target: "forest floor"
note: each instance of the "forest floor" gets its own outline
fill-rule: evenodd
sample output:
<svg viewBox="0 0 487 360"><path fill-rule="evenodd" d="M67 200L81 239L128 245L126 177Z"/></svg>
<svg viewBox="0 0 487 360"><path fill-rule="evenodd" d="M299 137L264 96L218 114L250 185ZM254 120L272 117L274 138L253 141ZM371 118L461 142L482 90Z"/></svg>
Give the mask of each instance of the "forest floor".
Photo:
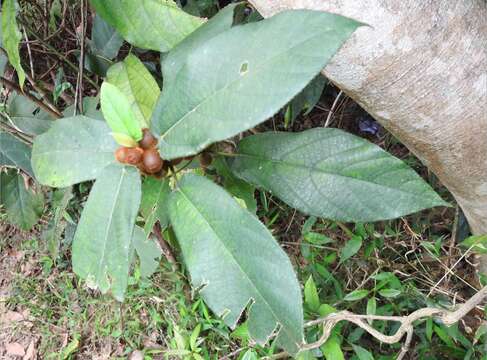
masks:
<svg viewBox="0 0 487 360"><path fill-rule="evenodd" d="M163 258L159 271L148 281L132 276L126 303L122 304L85 288L71 271L69 246L64 246L57 263L53 263L41 235L46 223L44 219L30 233L20 232L4 223L0 225L1 240L0 275L0 359L91 359L138 358L155 359L184 357L196 350L190 347L192 336L196 338L197 353L207 358L239 358L251 345L246 337L244 326L232 331L211 313L197 295L192 294L183 268L174 271ZM318 291L320 303L361 313L366 313L367 298L348 302L334 302L336 296L365 288L377 298L377 307L389 314L407 314L425 305L463 302L470 297L479 286L471 256L464 256L457 244L462 231L455 208L436 208L396 220L369 224L345 224L306 217L265 193L256 193L260 206L259 217L268 226L292 259L303 284L312 275ZM419 323L412 347L410 359L463 359L476 342L475 336L484 314L479 310L473 312L452 330L437 324ZM408 150L382 128L369 131L362 124L372 120L351 100L343 96L336 102L331 125L367 138L407 162L429 181L442 196L452 202L448 193ZM296 120L287 130L298 131L323 125L339 91L329 84L317 106L310 114ZM373 350L388 360L401 346L378 345L375 340L349 324L345 334L352 339L359 338L362 347ZM343 265L337 260L353 236L361 236L364 245ZM375 276L380 272L394 275L388 287L399 291L392 299L377 294L382 286ZM256 130L275 129L284 130L282 116L276 116ZM268 356L275 350L270 346L262 348L256 346L258 356ZM306 311L307 318L317 317L312 311ZM471 358L480 358L480 353L474 353Z"/></svg>

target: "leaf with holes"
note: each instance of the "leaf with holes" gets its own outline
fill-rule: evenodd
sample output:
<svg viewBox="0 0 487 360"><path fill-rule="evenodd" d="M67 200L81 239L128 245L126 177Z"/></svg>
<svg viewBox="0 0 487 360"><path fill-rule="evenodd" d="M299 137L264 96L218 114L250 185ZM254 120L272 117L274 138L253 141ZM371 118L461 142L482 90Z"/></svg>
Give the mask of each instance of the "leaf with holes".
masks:
<svg viewBox="0 0 487 360"><path fill-rule="evenodd" d="M404 215L435 206L448 206L425 181L403 162L368 141L337 129L327 128L317 128L298 133L269 132L248 137L240 142L237 156L232 165L233 172L246 181L268 190L291 206L307 214L335 220L354 222L362 222L396 218Z"/></svg>
<svg viewBox="0 0 487 360"><path fill-rule="evenodd" d="M203 19L189 15L179 8L173 0L90 0L97 13L109 24L115 28L124 38L128 42L140 48L155 50L161 52L167 52L203 23Z"/></svg>
<svg viewBox="0 0 487 360"><path fill-rule="evenodd" d="M148 128L153 110L158 98L160 91L159 86L142 62L136 56L129 54L124 61L115 64L111 66L107 73L107 81L117 87L126 97L131 105L132 112L139 122L142 128Z"/></svg>
<svg viewBox="0 0 487 360"><path fill-rule="evenodd" d="M179 182L177 190L171 194L168 204L170 218L184 257L185 262L191 275L193 287L200 290L203 298L214 312L223 318L227 325L234 327L249 303L248 327L251 337L260 344L265 344L278 325L281 329L277 338L278 344L294 355L303 340L303 317L300 287L288 258L267 229L257 218L241 206L222 188L203 177L187 173Z"/></svg>
<svg viewBox="0 0 487 360"><path fill-rule="evenodd" d="M167 66L163 68L165 83L164 88L153 115L152 126L153 133L160 135L159 147L164 158L171 159L195 154L214 142L229 138L262 122L274 114L306 86L313 79L360 24L353 20L336 15L310 10L283 11L264 21L234 27L208 39L203 36L199 42L194 42L184 58L184 66Z"/></svg>
<svg viewBox="0 0 487 360"><path fill-rule="evenodd" d="M141 183L140 176L136 168L114 164L104 169L97 179L91 191L81 216L73 242L72 253L72 260L74 272L86 281L89 287L98 289L103 293L110 291L117 300L123 301L127 285L129 272L133 257L133 233L136 216L139 208L141 195Z"/></svg>
<svg viewBox="0 0 487 360"><path fill-rule="evenodd" d="M0 204L5 207L7 218L10 222L23 230L30 230L38 221L43 212L44 204L44 199L42 193L37 193L30 189L26 188L26 184L22 176L12 171L8 172L0 172Z"/></svg>
<svg viewBox="0 0 487 360"><path fill-rule="evenodd" d="M110 135L110 129L104 121L97 120L82 116L56 120L50 129L35 139L32 152L32 163L36 179L42 184L54 187L65 187L85 181L95 179L105 167L115 162L114 152L118 146Z"/></svg>
<svg viewBox="0 0 487 360"><path fill-rule="evenodd" d="M8 133L4 132L0 132L0 167L5 166L18 168L22 170L32 177L34 173L31 166L31 148L27 145L12 135Z"/></svg>
<svg viewBox="0 0 487 360"><path fill-rule="evenodd" d="M16 17L18 5L16 0L3 0L1 17L2 35L2 43L7 53L10 64L14 67L17 72L20 86L23 87L25 80L25 73L22 67L19 51L19 47L22 36L17 24Z"/></svg>

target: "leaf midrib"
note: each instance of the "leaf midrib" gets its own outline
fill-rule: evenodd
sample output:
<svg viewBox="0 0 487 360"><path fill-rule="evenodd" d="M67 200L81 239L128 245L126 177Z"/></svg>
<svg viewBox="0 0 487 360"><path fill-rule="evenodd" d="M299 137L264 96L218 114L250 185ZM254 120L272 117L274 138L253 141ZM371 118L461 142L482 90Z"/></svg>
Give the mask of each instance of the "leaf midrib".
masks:
<svg viewBox="0 0 487 360"><path fill-rule="evenodd" d="M310 173L313 172L321 173L327 175L331 177L343 178L360 183L371 184L378 187L386 189L395 191L406 194L410 196L419 197L423 196L400 189L381 184L371 181L364 180L344 175L337 173L329 172L314 166L310 167L301 164L285 161L281 159L276 159L266 158L252 154L239 153L235 155L238 156L246 157L255 159L259 161L263 161L275 163L284 166L299 168L308 170ZM410 179L410 180L400 185L403 185L409 182L416 181L418 179Z"/></svg>

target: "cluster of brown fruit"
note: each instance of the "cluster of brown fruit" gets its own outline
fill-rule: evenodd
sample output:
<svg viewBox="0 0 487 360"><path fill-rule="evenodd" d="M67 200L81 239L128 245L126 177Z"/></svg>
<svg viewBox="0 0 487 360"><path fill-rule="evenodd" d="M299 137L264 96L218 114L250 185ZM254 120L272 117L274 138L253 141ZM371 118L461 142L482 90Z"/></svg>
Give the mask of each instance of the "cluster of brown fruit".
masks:
<svg viewBox="0 0 487 360"><path fill-rule="evenodd" d="M170 164L165 164L157 149L158 140L151 134L150 130L146 128L147 129L143 129L143 138L138 143L139 147L121 147L116 150L115 155L116 160L121 163L137 166L142 173L150 175L164 176L166 172L166 167Z"/></svg>
<svg viewBox="0 0 487 360"><path fill-rule="evenodd" d="M161 157L157 149L158 139L152 135L149 129L146 128L142 130L143 132L143 138L138 143L139 147L121 147L116 150L115 157L118 162L135 166L144 174L149 175L153 175L157 177L165 177L170 166L174 166L178 164L183 160L191 160L195 156L191 156L184 158L180 158L169 161L164 161ZM209 154L204 152L199 155L200 164L204 169L212 163L212 156Z"/></svg>

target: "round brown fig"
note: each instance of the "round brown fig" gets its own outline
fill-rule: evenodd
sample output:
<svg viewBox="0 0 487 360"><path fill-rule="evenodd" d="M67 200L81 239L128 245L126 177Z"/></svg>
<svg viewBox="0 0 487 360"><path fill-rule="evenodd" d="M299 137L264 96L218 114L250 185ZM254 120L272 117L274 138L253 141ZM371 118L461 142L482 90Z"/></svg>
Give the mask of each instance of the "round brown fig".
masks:
<svg viewBox="0 0 487 360"><path fill-rule="evenodd" d="M144 149L151 149L156 147L158 142L157 138L153 136L149 129L145 127L142 131L143 133L143 137L139 142L140 147Z"/></svg>
<svg viewBox="0 0 487 360"><path fill-rule="evenodd" d="M128 148L127 154L126 163L131 165L135 165L139 164L142 160L144 150L138 147L136 148Z"/></svg>
<svg viewBox="0 0 487 360"><path fill-rule="evenodd" d="M127 159L127 152L128 148L126 147L119 147L115 152L115 157L118 162L122 163L126 163Z"/></svg>
<svg viewBox="0 0 487 360"><path fill-rule="evenodd" d="M143 164L145 169L147 173L152 174L154 174L160 171L163 165L163 161L160 156L157 150L155 149L149 149L144 151L143 160Z"/></svg>

